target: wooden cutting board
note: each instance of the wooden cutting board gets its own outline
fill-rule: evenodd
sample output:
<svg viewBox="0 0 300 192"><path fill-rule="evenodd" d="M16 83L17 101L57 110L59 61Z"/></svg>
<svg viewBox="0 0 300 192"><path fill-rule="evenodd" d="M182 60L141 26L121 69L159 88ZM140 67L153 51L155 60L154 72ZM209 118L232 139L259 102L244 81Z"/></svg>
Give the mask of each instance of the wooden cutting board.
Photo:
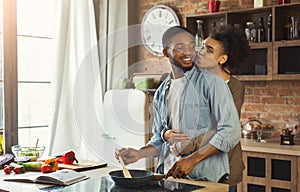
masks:
<svg viewBox="0 0 300 192"><path fill-rule="evenodd" d="M79 160L79 162L77 163L75 163L71 165L67 164L63 164L59 163L58 165L59 169L71 169L75 171L83 171L99 168L108 166L107 165L107 163L101 162L92 161L86 160Z"/></svg>

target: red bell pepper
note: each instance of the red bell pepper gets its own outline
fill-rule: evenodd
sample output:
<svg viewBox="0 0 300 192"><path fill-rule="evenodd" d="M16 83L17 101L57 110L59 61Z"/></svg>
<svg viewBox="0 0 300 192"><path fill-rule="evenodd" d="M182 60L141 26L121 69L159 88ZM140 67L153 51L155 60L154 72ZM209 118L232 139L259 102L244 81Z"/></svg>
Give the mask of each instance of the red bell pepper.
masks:
<svg viewBox="0 0 300 192"><path fill-rule="evenodd" d="M76 160L75 153L72 151L68 151L66 153L65 151L62 155L58 156L55 157L57 157L56 160L58 163L69 164L73 164L75 160L77 164L78 163L77 158Z"/></svg>
<svg viewBox="0 0 300 192"><path fill-rule="evenodd" d="M49 173L53 171L52 168L52 166L50 165L45 164L41 166L41 172L45 173Z"/></svg>

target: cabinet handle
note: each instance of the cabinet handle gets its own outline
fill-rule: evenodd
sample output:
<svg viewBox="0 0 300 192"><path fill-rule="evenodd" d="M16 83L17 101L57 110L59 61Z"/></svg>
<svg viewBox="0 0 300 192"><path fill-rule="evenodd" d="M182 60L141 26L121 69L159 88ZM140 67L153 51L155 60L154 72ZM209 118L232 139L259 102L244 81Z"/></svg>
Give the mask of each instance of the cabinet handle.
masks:
<svg viewBox="0 0 300 192"><path fill-rule="evenodd" d="M103 133L102 136L103 137L107 139L116 139L116 137L112 136L107 133Z"/></svg>

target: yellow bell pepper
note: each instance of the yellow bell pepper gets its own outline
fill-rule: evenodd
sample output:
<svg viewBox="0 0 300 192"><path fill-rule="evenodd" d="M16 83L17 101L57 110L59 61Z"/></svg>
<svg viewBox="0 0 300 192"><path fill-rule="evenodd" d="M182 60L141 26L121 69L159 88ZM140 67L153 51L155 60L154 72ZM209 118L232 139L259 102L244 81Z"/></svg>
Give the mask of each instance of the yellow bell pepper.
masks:
<svg viewBox="0 0 300 192"><path fill-rule="evenodd" d="M53 172L57 170L58 170L58 162L54 159L56 158L50 158L45 160L45 164L48 165L52 166L52 170Z"/></svg>

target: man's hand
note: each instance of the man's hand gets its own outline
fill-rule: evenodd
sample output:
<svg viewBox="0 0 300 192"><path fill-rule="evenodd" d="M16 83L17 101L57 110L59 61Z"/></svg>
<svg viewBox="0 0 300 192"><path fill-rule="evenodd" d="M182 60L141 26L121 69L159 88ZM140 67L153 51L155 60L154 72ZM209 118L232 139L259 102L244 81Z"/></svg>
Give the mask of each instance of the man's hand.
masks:
<svg viewBox="0 0 300 192"><path fill-rule="evenodd" d="M180 131L179 130L171 129L169 130L167 130L164 134L164 136L163 134L165 140L170 143L181 142L185 142L190 140L190 138L188 134L180 134Z"/></svg>
<svg viewBox="0 0 300 192"><path fill-rule="evenodd" d="M118 159L118 156L121 156L123 160L126 165L129 164L133 163L139 160L139 159L154 156L159 155L159 151L154 147L150 145L145 145L147 146L144 146L138 150L134 149L129 147L130 148L120 148L122 149L118 150L118 153L115 153L115 158Z"/></svg>
<svg viewBox="0 0 300 192"><path fill-rule="evenodd" d="M141 158L139 155L139 151L135 149L131 148L122 148L117 152L119 153L115 153L115 158L118 159L118 156L121 156L123 160L126 165L129 164L133 163L137 161Z"/></svg>
<svg viewBox="0 0 300 192"><path fill-rule="evenodd" d="M182 158L176 162L168 172L165 178L169 178L167 177L172 176L175 178L184 178L189 174L191 173L195 166L196 165L192 159L191 159L192 157L188 156L190 157Z"/></svg>

